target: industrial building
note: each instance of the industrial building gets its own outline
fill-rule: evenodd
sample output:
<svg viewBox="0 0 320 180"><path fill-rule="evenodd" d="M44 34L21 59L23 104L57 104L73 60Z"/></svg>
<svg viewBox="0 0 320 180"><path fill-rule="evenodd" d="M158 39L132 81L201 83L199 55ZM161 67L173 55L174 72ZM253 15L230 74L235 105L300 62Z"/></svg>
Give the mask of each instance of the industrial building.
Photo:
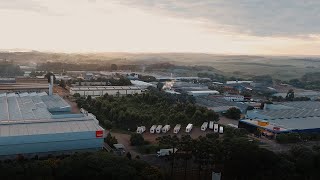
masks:
<svg viewBox="0 0 320 180"><path fill-rule="evenodd" d="M314 91L305 91L301 92L295 92L295 97L307 97L311 99L311 100L315 100L320 99L320 92ZM276 93L272 95L274 96L280 97L278 96L280 96L284 98L287 96L287 92L283 93Z"/></svg>
<svg viewBox="0 0 320 180"><path fill-rule="evenodd" d="M207 90L203 91L189 91L186 93L192 96L204 96L215 95L220 94L218 91L214 90Z"/></svg>
<svg viewBox="0 0 320 180"><path fill-rule="evenodd" d="M49 87L48 84L32 83L10 83L8 84L0 84L0 93L14 92L18 93L27 92L47 92L49 91Z"/></svg>
<svg viewBox="0 0 320 180"><path fill-rule="evenodd" d="M82 113L72 114L70 105L59 96L57 95L49 95L45 92L39 93L33 93L4 93L0 94L0 157L3 158L19 155L29 156L36 155L43 155L65 152L83 151L101 149L103 146L103 137L106 135L104 129L100 126L95 116L83 110Z"/></svg>
<svg viewBox="0 0 320 180"><path fill-rule="evenodd" d="M247 119L239 121L239 126L247 129L251 131L257 129L262 129L271 133L296 132L320 132L320 102L314 101L297 101L295 102L285 102L273 104L266 104L263 110L256 109L248 111L246 115Z"/></svg>
<svg viewBox="0 0 320 180"><path fill-rule="evenodd" d="M243 113L245 113L248 107L248 105L244 103L240 102L235 102L224 99L224 97L222 96L199 96L197 97L196 98L196 103L200 105L200 106L204 106L216 112L220 112L221 113L225 112L229 109L233 107L237 108Z"/></svg>
<svg viewBox="0 0 320 180"><path fill-rule="evenodd" d="M150 87L150 86L153 87L157 87L155 86L157 85L146 82L138 80L130 80L131 84L134 86L139 87L144 89Z"/></svg>
<svg viewBox="0 0 320 180"><path fill-rule="evenodd" d="M141 94L143 90L142 88L134 86L80 86L76 87L71 87L70 90L70 94L73 95L79 92L80 96L89 96L89 95L94 97L97 96L102 96L106 94L116 96L118 95L121 96L132 94L130 95L137 94Z"/></svg>

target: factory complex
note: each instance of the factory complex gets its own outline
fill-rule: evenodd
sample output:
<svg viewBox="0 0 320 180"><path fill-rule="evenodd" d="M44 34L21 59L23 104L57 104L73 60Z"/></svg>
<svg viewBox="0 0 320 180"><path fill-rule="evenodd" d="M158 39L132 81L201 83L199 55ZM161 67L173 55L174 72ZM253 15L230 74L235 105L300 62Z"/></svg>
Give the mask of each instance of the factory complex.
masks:
<svg viewBox="0 0 320 180"><path fill-rule="evenodd" d="M102 96L106 94L115 96L120 95L118 96L123 96L131 94L131 95L136 94L141 94L143 90L142 88L134 86L78 86L76 87L71 87L70 90L70 94L73 95L77 93L81 95L79 96L94 96L92 97Z"/></svg>
<svg viewBox="0 0 320 180"><path fill-rule="evenodd" d="M0 93L0 156L3 157L19 155L30 155L49 154L74 151L86 150L101 149L103 145L103 137L106 135L104 129L100 126L95 116L89 113L84 110L80 113L72 113L70 105L63 99L60 96L48 94L44 92L38 93L35 92L31 93L24 92L26 93Z"/></svg>
<svg viewBox="0 0 320 180"><path fill-rule="evenodd" d="M320 101L295 101L293 102L283 102L272 104L265 104L264 108L259 110L257 109L247 111L246 116L247 119L241 120L239 122L239 127L247 129L252 132L256 130L266 131L266 132L274 134L289 132L320 132Z"/></svg>

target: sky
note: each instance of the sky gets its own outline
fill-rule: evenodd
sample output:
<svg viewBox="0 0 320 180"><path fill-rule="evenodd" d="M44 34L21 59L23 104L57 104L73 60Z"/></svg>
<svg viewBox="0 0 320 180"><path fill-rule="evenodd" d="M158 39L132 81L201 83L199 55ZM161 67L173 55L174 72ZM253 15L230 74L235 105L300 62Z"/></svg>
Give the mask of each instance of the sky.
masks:
<svg viewBox="0 0 320 180"><path fill-rule="evenodd" d="M186 52L224 54L244 54L289 55L320 55L320 0L314 0L0 0L0 49L29 49L41 51L62 52Z"/></svg>

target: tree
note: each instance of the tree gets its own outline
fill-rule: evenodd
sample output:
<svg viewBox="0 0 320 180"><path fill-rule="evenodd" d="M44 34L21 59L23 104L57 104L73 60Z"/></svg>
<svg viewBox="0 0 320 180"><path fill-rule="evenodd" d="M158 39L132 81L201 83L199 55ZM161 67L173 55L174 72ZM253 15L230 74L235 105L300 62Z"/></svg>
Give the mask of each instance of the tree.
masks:
<svg viewBox="0 0 320 180"><path fill-rule="evenodd" d="M118 143L117 139L113 136L112 137L111 133L108 133L107 137L104 139L104 142L106 143L111 147L115 147L113 145Z"/></svg>
<svg viewBox="0 0 320 180"><path fill-rule="evenodd" d="M132 156L130 152L127 152L126 156L130 161L132 158Z"/></svg>
<svg viewBox="0 0 320 180"><path fill-rule="evenodd" d="M59 83L59 86L65 89L66 87L66 83L62 78Z"/></svg>
<svg viewBox="0 0 320 180"><path fill-rule="evenodd" d="M238 108L232 107L230 109L229 108L225 114L225 116L232 119L239 120L241 116L241 112Z"/></svg>
<svg viewBox="0 0 320 180"><path fill-rule="evenodd" d="M118 66L115 64L111 64L111 71L117 71L118 70Z"/></svg>
<svg viewBox="0 0 320 180"><path fill-rule="evenodd" d="M144 145L145 142L143 137L142 135L137 133L133 133L130 138L130 142L132 146L139 146Z"/></svg>
<svg viewBox="0 0 320 180"><path fill-rule="evenodd" d="M158 82L157 84L157 88L160 92L161 91L164 85L162 82Z"/></svg>
<svg viewBox="0 0 320 180"><path fill-rule="evenodd" d="M73 96L73 97L78 98L81 96L79 93L75 93Z"/></svg>
<svg viewBox="0 0 320 180"><path fill-rule="evenodd" d="M50 79L52 75L53 77L53 81L55 82L56 81L56 77L55 76L52 72L48 72L44 77L48 79L48 83L50 83Z"/></svg>
<svg viewBox="0 0 320 180"><path fill-rule="evenodd" d="M109 130L112 128L112 122L108 120L105 120L104 123L104 127Z"/></svg>
<svg viewBox="0 0 320 180"><path fill-rule="evenodd" d="M192 158L192 154L191 154L194 147L194 145L192 139L190 135L183 135L180 140L180 142L178 146L178 147L180 150L185 152L182 156L182 157L185 161L184 174L184 179L186 179L187 174L187 170L188 160Z"/></svg>
<svg viewBox="0 0 320 180"><path fill-rule="evenodd" d="M293 89L289 89L286 96L286 100L293 101L294 99L294 90Z"/></svg>
<svg viewBox="0 0 320 180"><path fill-rule="evenodd" d="M158 137L157 139L160 145L164 146L168 146L173 149L173 153L169 156L171 156L172 163L171 161L172 168L171 166L171 177L173 177L173 171L174 167L175 155L176 154L175 150L178 146L180 142L180 139L175 135L173 136L170 135L166 136Z"/></svg>

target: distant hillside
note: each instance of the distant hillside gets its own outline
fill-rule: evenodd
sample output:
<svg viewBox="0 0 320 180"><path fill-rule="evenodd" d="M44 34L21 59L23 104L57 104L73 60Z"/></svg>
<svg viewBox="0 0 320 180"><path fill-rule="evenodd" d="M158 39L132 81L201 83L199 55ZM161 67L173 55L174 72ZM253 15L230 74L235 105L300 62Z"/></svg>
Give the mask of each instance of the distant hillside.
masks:
<svg viewBox="0 0 320 180"><path fill-rule="evenodd" d="M148 65L156 63L169 63L177 65L192 66L205 66L212 67L220 72L224 72L226 75L238 77L252 77L258 75L270 75L274 78L285 80L302 77L305 73L314 72L320 72L320 57L294 57L258 56L234 55L221 55L198 53L116 53L88 53L78 54L74 53L70 54L62 53L49 53L33 51L28 52L0 52L0 59L11 60L18 64L27 64L31 62L37 63L54 62L75 63L73 64L92 63L96 64L102 63L126 65L128 64L135 65Z"/></svg>

